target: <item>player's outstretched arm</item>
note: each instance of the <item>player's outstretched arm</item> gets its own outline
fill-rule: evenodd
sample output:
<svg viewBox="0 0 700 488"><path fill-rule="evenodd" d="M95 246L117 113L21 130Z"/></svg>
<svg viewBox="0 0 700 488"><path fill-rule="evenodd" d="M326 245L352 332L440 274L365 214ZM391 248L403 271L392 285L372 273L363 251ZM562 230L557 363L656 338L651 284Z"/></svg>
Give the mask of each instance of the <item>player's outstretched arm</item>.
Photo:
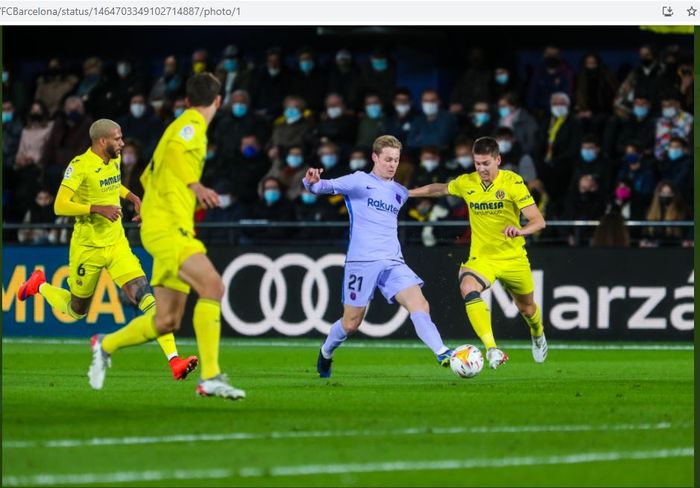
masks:
<svg viewBox="0 0 700 488"><path fill-rule="evenodd" d="M317 195L326 195L336 193L345 193L344 188L342 184L339 185L339 188L335 188L334 184L329 180L322 180L320 176L324 169L320 168L309 168L306 173L302 182L305 188L309 191ZM336 182L340 182L352 175L348 175L332 181Z"/></svg>
<svg viewBox="0 0 700 488"><path fill-rule="evenodd" d="M507 226L504 230L504 234L508 237L524 236L533 234L545 228L546 224L544 218L536 205L533 204L521 209L522 213L528 221L526 225L520 229L514 226Z"/></svg>
<svg viewBox="0 0 700 488"><path fill-rule="evenodd" d="M409 197L440 197L449 195L447 190L448 186L446 183L434 183L427 185L421 187L409 190Z"/></svg>
<svg viewBox="0 0 700 488"><path fill-rule="evenodd" d="M72 201L75 192L70 188L62 184L59 188L54 204L54 211L57 216L63 216L74 217L88 215L92 213L99 214L113 222L117 220L121 215L121 207L110 205L97 205L83 204Z"/></svg>

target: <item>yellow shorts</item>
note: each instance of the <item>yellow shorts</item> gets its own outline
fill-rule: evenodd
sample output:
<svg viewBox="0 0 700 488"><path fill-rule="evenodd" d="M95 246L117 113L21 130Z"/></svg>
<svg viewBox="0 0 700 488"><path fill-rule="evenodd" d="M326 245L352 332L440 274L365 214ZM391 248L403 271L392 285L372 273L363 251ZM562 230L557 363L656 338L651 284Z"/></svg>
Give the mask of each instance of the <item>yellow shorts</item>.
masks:
<svg viewBox="0 0 700 488"><path fill-rule="evenodd" d="M69 253L69 266L70 272L68 280L69 289L73 295L82 298L87 298L93 295L102 270L106 269L111 277L120 288L132 279L145 276L139 260L133 253L125 236L122 236L115 244L105 247L84 246L71 241Z"/></svg>
<svg viewBox="0 0 700 488"><path fill-rule="evenodd" d="M534 283L530 264L527 256L522 256L516 258L499 260L479 257L470 257L467 261L462 263L461 267L470 269L488 280L490 284L494 283L496 279L500 280L503 285L513 293L520 295L528 294L534 291Z"/></svg>
<svg viewBox="0 0 700 488"><path fill-rule="evenodd" d="M141 238L143 246L153 258L153 267L151 281L151 286L161 286L187 294L191 291L189 284L179 278L179 271L182 264L191 256L199 253L206 254L206 248L204 244L190 233L182 229L150 228L145 229L141 227Z"/></svg>

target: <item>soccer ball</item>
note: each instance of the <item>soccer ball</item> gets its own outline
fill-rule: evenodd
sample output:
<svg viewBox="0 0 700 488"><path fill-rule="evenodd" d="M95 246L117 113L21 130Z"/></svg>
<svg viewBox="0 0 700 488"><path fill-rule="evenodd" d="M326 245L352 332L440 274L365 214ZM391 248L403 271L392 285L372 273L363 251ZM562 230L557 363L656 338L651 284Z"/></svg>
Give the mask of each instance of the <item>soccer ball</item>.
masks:
<svg viewBox="0 0 700 488"><path fill-rule="evenodd" d="M450 366L453 372L458 376L462 378L470 378L475 376L482 370L484 361L481 351L475 346L466 344L456 348L450 358Z"/></svg>

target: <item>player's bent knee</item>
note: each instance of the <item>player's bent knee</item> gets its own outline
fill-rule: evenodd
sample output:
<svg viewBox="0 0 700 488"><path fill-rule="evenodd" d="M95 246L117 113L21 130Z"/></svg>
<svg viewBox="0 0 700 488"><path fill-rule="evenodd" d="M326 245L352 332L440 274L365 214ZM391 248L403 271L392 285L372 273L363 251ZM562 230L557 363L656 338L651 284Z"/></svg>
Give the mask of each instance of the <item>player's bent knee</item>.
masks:
<svg viewBox="0 0 700 488"><path fill-rule="evenodd" d="M533 316L536 312L536 308L534 303L532 304L516 304L518 309L521 314L526 316L529 317Z"/></svg>

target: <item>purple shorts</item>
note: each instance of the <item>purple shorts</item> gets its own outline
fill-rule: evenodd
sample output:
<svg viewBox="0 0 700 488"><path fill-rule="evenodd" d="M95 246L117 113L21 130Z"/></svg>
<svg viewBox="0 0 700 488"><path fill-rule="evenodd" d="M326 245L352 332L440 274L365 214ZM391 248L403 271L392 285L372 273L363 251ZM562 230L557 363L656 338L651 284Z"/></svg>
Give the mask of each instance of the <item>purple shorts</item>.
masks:
<svg viewBox="0 0 700 488"><path fill-rule="evenodd" d="M424 282L406 264L397 261L381 260L382 261L358 262L349 262L345 264L343 283L343 304L359 307L367 306L373 297L375 289L379 288L389 304L393 303L394 296L401 291L415 285L423 286Z"/></svg>

